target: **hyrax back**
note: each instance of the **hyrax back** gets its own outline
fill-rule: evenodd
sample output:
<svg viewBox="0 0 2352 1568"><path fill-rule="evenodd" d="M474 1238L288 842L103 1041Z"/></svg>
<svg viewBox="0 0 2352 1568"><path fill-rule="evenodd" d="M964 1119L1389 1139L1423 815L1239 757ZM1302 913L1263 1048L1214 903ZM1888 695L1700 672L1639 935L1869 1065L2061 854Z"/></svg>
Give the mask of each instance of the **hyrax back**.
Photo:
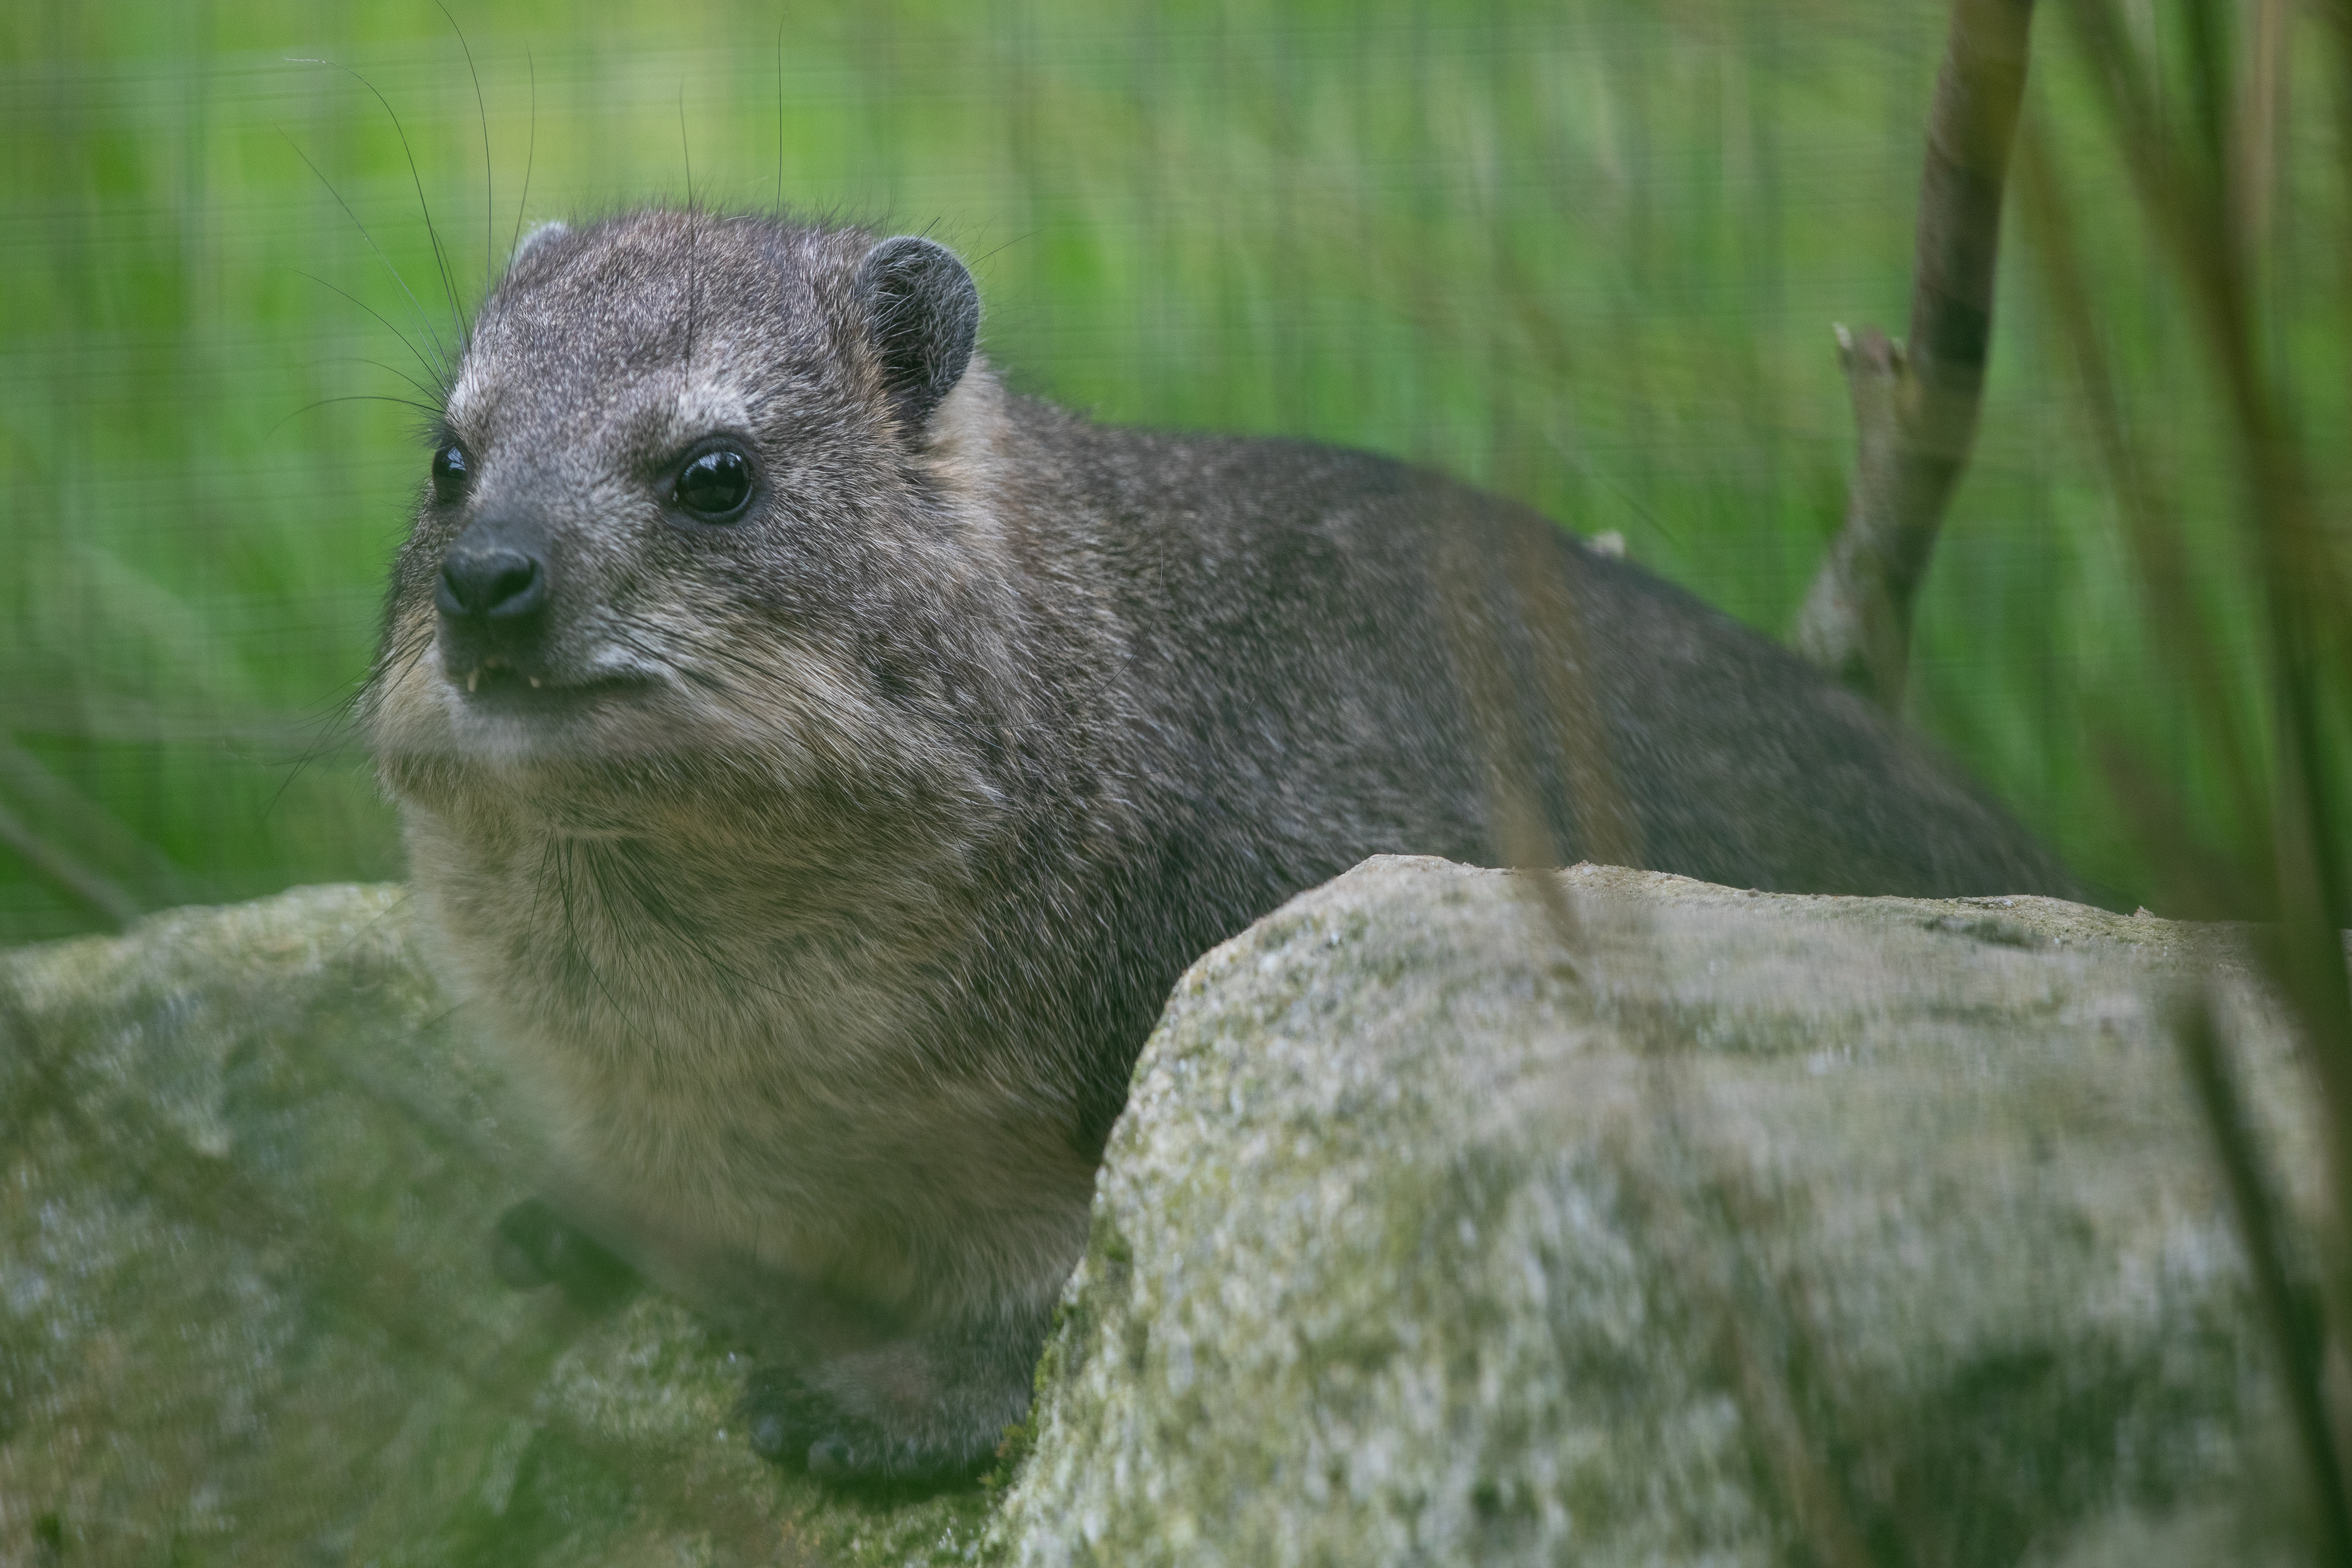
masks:
<svg viewBox="0 0 2352 1568"><path fill-rule="evenodd" d="M429 490L399 564L367 718L383 776L403 805L415 880L452 973L542 1101L568 1164L564 1205L644 1268L751 1323L778 1359L752 1393L754 1442L833 1473L923 1474L970 1465L1020 1413L1050 1304L1083 1243L1093 1169L1136 1054L1174 977L1197 954L1294 894L1382 851L1494 861L1498 809L1571 858L1597 852L1735 886L1926 895L2073 890L2064 872L2000 810L1847 695L1673 587L1593 553L1528 511L1379 458L1320 447L1110 430L1006 392L971 353L979 303L966 269L938 245L758 218L651 211L532 237L482 309L446 402Z"/></svg>

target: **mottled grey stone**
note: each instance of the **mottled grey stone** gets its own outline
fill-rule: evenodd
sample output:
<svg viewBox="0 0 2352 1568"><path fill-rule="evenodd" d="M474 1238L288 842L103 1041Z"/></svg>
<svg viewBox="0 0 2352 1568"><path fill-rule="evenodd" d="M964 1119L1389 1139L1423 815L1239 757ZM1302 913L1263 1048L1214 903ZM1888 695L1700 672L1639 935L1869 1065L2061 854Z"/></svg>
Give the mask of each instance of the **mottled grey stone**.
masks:
<svg viewBox="0 0 2352 1568"><path fill-rule="evenodd" d="M740 1363L719 1335L653 1295L598 1321L493 1282L484 1243L493 1215L530 1188L534 1159L490 1069L420 964L396 889L324 889L152 919L129 934L0 953L0 1562L1131 1563L1801 1563L1845 1530L1880 1563L2129 1565L2274 1557L2294 1505L2274 1385L2202 1134L2160 1023L2166 995L2210 968L2274 1162L2310 1211L2320 1158L2291 1050L2226 933L2030 900L1936 903L1751 896L1641 872L1567 872L1580 931L1565 947L1506 874L1390 858L1304 897L1194 966L1148 1047L1101 1184L1094 1239L1047 1356L1032 1449L1008 1492L843 1499L759 1465L729 1424Z"/></svg>
<svg viewBox="0 0 2352 1568"><path fill-rule="evenodd" d="M2166 997L2216 963L2230 1020L2282 1165L2307 1174L2318 1160L2280 1024L2256 1000L2229 935L2030 898L1947 903L1756 896L1646 873L1580 867L1565 877L1580 929L1567 946L1507 873L1384 858L1297 900L1187 973L1146 1051L1099 1184L1094 1236L1047 1357L1033 1455L996 1525L996 1543L1018 1564L1762 1563L1834 1560L1842 1539L1881 1563L2188 1563L2273 1555L2292 1500L2267 1351L2252 1330L2237 1246L2164 1017Z"/></svg>
<svg viewBox="0 0 2352 1568"><path fill-rule="evenodd" d="M986 1505L982 1498L840 1500L761 1465L729 1426L740 1366L732 1350L671 1301L645 1295L609 1319L583 1321L550 1292L516 1295L493 1279L486 1243L496 1214L527 1192L533 1152L501 1110L499 1086L416 958L404 894L393 888L312 888L232 909L173 910L126 934L0 952L0 1563L467 1564L927 1561L966 1554Z"/></svg>

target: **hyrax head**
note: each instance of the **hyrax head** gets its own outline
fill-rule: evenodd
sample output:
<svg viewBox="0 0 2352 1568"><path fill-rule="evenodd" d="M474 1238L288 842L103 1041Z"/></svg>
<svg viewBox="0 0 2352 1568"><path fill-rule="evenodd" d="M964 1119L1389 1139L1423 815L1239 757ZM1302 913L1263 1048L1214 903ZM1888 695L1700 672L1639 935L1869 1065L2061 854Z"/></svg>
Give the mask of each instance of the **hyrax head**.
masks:
<svg viewBox="0 0 2352 1568"><path fill-rule="evenodd" d="M965 519L935 459L944 412L971 358L980 307L970 273L934 242L693 213L650 210L573 230L551 225L527 241L478 316L434 433L430 483L398 563L366 717L384 777L399 794L427 802L457 793L625 797L651 788L756 782L766 790L874 772L922 741L923 713L903 710L910 648L939 649L976 574Z"/></svg>

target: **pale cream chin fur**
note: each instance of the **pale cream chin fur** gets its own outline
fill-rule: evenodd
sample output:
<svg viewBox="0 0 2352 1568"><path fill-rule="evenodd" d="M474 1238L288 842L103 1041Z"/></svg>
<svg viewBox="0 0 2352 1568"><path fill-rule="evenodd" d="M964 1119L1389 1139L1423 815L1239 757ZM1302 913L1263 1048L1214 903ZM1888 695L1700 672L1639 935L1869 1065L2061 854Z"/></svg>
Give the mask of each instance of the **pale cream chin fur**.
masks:
<svg viewBox="0 0 2352 1568"><path fill-rule="evenodd" d="M443 973L528 1095L554 1147L557 1184L649 1250L641 1262L684 1283L751 1268L830 1286L921 1320L1045 1291L1082 1247L1093 1168L1041 1126L1019 1093L979 1076L949 1078L929 1071L900 1045L919 1025L887 982L919 963L920 931L898 943L864 932L847 953L817 942L796 945L789 970L759 970L764 942L667 950L589 890L473 868L481 845L428 809L407 813L413 881ZM594 975L583 986L567 973L575 955ZM548 929L551 942L530 945L517 932ZM550 852L523 846L508 867Z"/></svg>

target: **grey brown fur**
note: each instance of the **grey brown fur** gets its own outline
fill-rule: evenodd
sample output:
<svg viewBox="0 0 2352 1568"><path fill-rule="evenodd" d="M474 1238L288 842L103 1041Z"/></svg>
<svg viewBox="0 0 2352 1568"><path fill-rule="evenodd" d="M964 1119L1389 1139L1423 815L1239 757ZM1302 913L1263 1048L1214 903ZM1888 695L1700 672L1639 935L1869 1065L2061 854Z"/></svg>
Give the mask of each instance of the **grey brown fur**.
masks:
<svg viewBox="0 0 2352 1568"><path fill-rule="evenodd" d="M971 351L978 301L964 269L937 246L768 219L651 211L533 237L482 309L447 398L444 432L466 472L428 497L400 561L366 718L446 967L540 1096L569 1165L563 1204L656 1278L734 1309L776 1357L751 1397L761 1446L849 1475L928 1474L971 1465L1020 1414L1053 1299L1083 1245L1094 1167L1144 1035L1186 963L1287 898L1382 851L1494 862L1495 761L1538 780L1545 826L1568 859L1594 846L1707 880L1756 888L1932 895L2074 891L2053 859L1953 772L1783 652L1640 570L1594 555L1537 514L1377 457L1314 446L1108 429L1008 392ZM739 516L710 522L687 510L680 468L717 443L746 458L754 487Z"/></svg>

